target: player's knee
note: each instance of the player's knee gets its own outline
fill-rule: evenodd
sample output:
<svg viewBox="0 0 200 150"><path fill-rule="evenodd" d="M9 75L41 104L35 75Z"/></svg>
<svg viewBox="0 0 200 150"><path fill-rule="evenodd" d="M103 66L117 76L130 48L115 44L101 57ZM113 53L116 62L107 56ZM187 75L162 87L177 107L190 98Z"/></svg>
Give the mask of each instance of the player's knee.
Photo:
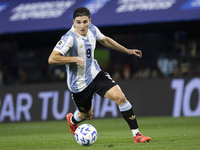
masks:
<svg viewBox="0 0 200 150"><path fill-rule="evenodd" d="M124 94L120 94L118 97L118 105L122 105L122 104L126 103L126 98Z"/></svg>

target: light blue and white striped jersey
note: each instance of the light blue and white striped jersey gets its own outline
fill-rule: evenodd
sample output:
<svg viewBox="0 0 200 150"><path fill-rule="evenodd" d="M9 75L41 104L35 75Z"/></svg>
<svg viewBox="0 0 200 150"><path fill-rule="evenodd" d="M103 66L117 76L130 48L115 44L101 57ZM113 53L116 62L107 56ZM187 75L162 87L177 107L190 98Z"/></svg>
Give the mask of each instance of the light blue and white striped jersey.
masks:
<svg viewBox="0 0 200 150"><path fill-rule="evenodd" d="M70 90L74 93L76 93L80 92L86 88L93 80L96 76L101 70L97 62L94 58L94 52L96 45L96 40L102 40L105 36L100 32L98 28L92 24L90 24L88 31L87 36L85 37L76 32L74 27L72 25L72 27L66 34L61 37L61 39L53 49L68 57L72 56L76 56L80 57L85 60L83 61L85 62L83 66L82 67L78 67L75 63L71 63L66 65L67 81L68 86Z"/></svg>

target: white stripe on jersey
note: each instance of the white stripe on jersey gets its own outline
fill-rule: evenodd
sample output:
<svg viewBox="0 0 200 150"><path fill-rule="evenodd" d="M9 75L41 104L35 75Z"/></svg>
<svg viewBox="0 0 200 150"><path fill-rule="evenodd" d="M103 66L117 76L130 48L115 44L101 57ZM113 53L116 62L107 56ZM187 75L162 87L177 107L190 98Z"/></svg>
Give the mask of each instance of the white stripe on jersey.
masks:
<svg viewBox="0 0 200 150"><path fill-rule="evenodd" d="M93 80L96 76L101 70L97 62L94 58L94 52L96 45L96 40L102 40L104 36L99 30L98 28L91 24L90 24L86 38L76 32L73 26L72 27L61 39L57 44L54 49L55 50L66 56L70 57L71 56L76 56L80 57L85 60L83 61L85 62L83 66L82 67L78 67L75 63L68 64L66 65L67 79L67 83L69 88L73 93L77 93L85 89Z"/></svg>

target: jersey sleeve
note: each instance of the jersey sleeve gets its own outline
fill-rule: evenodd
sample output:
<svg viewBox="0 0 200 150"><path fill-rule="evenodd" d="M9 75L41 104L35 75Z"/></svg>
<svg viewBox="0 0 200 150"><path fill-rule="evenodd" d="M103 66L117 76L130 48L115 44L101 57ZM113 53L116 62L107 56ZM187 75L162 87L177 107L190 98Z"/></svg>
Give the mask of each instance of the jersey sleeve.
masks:
<svg viewBox="0 0 200 150"><path fill-rule="evenodd" d="M103 40L104 36L96 26L94 26L96 30L96 40Z"/></svg>
<svg viewBox="0 0 200 150"><path fill-rule="evenodd" d="M63 55L65 55L73 45L73 40L72 36L65 34L67 35L62 36L60 40L59 42L58 40L58 42L54 48L54 50L59 52Z"/></svg>

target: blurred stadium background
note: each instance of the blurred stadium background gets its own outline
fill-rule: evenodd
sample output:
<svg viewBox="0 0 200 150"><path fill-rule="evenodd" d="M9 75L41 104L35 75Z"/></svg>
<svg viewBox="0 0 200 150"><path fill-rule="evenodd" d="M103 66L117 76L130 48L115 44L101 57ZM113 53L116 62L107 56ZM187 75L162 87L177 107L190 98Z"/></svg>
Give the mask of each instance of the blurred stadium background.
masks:
<svg viewBox="0 0 200 150"><path fill-rule="evenodd" d="M143 58L139 59L133 56L129 56L106 48L97 43L97 48L95 52L95 57L98 61L102 69L110 73L113 79L118 82L126 96L133 105L135 112L138 116L171 116L175 117L186 116L200 116L200 0L89 0L20 0L16 1L8 0L0 0L0 122L36 121L45 120L60 120L64 119L67 112L75 110L68 90L65 81L66 77L65 72L65 66L60 66L50 65L47 63L48 57L61 36L67 32L72 26L72 12L78 7L83 6L89 8L91 12L92 23L99 27L102 33L113 38L121 44L128 48L136 48L142 50L143 54ZM95 95L94 98L94 118L117 117L121 117L116 105L108 100Z"/></svg>

